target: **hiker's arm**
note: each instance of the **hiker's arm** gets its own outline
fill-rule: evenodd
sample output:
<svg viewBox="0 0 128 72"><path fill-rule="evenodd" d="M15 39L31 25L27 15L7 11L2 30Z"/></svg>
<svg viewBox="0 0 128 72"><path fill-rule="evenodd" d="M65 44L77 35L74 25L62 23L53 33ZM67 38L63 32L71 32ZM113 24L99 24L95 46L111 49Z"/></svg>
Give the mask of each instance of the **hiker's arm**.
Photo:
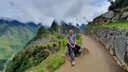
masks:
<svg viewBox="0 0 128 72"><path fill-rule="evenodd" d="M74 48L76 45L76 39L73 46Z"/></svg>
<svg viewBox="0 0 128 72"><path fill-rule="evenodd" d="M71 44L69 40L69 35L67 38L67 42L72 48L73 46Z"/></svg>
<svg viewBox="0 0 128 72"><path fill-rule="evenodd" d="M68 39L68 44L72 47L73 47L70 43Z"/></svg>

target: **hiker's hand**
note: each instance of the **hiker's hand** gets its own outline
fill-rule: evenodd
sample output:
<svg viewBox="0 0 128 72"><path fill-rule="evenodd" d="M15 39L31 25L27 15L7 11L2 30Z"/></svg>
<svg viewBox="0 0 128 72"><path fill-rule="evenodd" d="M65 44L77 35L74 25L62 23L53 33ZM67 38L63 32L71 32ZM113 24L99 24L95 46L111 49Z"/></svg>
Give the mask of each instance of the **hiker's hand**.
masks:
<svg viewBox="0 0 128 72"><path fill-rule="evenodd" d="M73 45L73 47L74 49L76 45Z"/></svg>
<svg viewBox="0 0 128 72"><path fill-rule="evenodd" d="M71 48L74 48L72 47L74 46L70 45Z"/></svg>
<svg viewBox="0 0 128 72"><path fill-rule="evenodd" d="M72 46L72 48L75 48L75 46Z"/></svg>

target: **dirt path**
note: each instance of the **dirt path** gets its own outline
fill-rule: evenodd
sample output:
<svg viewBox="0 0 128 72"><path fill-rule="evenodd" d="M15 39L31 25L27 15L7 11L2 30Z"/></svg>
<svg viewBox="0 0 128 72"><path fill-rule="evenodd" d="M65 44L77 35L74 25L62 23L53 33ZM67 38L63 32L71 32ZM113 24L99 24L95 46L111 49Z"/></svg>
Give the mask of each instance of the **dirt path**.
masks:
<svg viewBox="0 0 128 72"><path fill-rule="evenodd" d="M89 54L76 58L74 59L76 59L76 63L75 66L71 66L70 59L69 57L66 57L66 64L64 64L61 68L56 71L57 72L125 72L122 68L117 65L113 58L109 53L107 50L108 49L103 48L105 47L94 40L94 39L88 36L84 36L84 35L82 36L83 40L82 43L84 44L81 44L89 50Z"/></svg>

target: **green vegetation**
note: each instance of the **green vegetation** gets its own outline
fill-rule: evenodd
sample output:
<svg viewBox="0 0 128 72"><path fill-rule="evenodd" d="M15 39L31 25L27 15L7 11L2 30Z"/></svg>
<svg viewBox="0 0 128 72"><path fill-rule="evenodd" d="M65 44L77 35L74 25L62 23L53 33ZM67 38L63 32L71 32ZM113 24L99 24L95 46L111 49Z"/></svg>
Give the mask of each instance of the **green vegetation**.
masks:
<svg viewBox="0 0 128 72"><path fill-rule="evenodd" d="M64 35L58 36L60 35L54 34L53 34L49 36L52 40L52 42L48 42L49 45L50 43L50 45L59 40L60 44L59 51L58 51L51 55L47 57L48 58L43 61L38 65L26 71L27 72L31 71L38 72L46 72L44 71L49 70L51 72L55 71L57 69L63 64L65 63L65 60L63 54L65 49L66 41L67 41L65 36L65 38L64 39Z"/></svg>
<svg viewBox="0 0 128 72"><path fill-rule="evenodd" d="M128 0L116 0L114 3L114 5L112 5L114 9L115 8L122 8L127 7L128 3Z"/></svg>
<svg viewBox="0 0 128 72"><path fill-rule="evenodd" d="M0 38L0 59L4 59L2 58L6 59L10 58L14 52L18 51L18 50L24 46L27 42L28 41L35 35L33 32L26 28L21 28L26 31L22 32L19 32L17 28L13 27L13 28L9 30L7 34L1 35ZM10 31L12 34L9 33Z"/></svg>
<svg viewBox="0 0 128 72"><path fill-rule="evenodd" d="M53 70L57 69L60 65L64 63L65 60L63 60L65 59L59 56L61 54L57 52L65 51L60 48L65 45L62 45L66 43L63 41L67 41L65 40L64 39L62 34L61 36L56 33L52 34L49 32L45 38L42 33L36 35L38 36L34 37L35 38L31 40L27 46L18 53L15 56L12 60L11 59L8 65L7 64L6 72L8 71L12 72L17 71L19 72L24 71L39 64L43 61L49 56L53 55L54 56L50 62L49 61L47 66L49 67L49 70ZM57 65L54 66L53 62L57 62ZM33 43L31 42L35 41L35 43ZM38 71L42 71L44 70L40 70ZM45 42L45 43L42 42L46 41ZM42 41L40 40L43 39ZM58 58L55 58L56 57Z"/></svg>
<svg viewBox="0 0 128 72"><path fill-rule="evenodd" d="M57 69L60 68L61 65L65 63L64 54L65 47L67 42L67 39L65 35L64 34L62 38L62 35L61 38L57 38L60 37L55 35L55 34L53 34L50 36L52 39L56 39L60 41L61 43L60 50L57 52L49 56L48 57L48 58L43 61L38 65L34 67L33 67L25 72L32 72L30 71L37 72L47 72L45 71L53 72ZM82 39L80 35L77 35L76 37L78 44L81 44L82 40Z"/></svg>
<svg viewBox="0 0 128 72"><path fill-rule="evenodd" d="M44 71L49 70L51 72L57 69L63 64L65 63L64 57L62 56L64 49L65 48L60 48L62 49L58 52L49 56L48 58L43 61L38 65L37 66L32 68L25 72L27 72L31 71L38 72L42 71L43 72L43 71L46 72Z"/></svg>
<svg viewBox="0 0 128 72"><path fill-rule="evenodd" d="M82 39L81 35L76 35L77 44L81 45L82 43Z"/></svg>
<svg viewBox="0 0 128 72"><path fill-rule="evenodd" d="M15 21L12 21L0 20L0 70L3 70L3 67L5 63L8 59L12 57L12 55L18 51L25 46L27 42L35 36L38 29L38 26L37 25L29 24L31 25L25 24L23 24L17 21L13 22Z"/></svg>
<svg viewBox="0 0 128 72"><path fill-rule="evenodd" d="M22 72L26 71L43 72L48 71L52 72L59 68L61 65L65 63L64 54L65 49L67 41L67 36L66 36L68 32L71 29L76 30L78 29L74 26L73 26L67 25L69 24L59 25L55 23L57 22L53 22L52 27L54 28L49 28L42 26L38 31L36 36L27 43L25 47L15 54L13 58L11 59L7 65L6 70L5 68L5 72ZM79 44L80 44L82 39L80 37L82 36L76 35L76 38ZM68 28L67 30L66 27L68 27ZM68 26L69 26L71 27L69 28ZM65 31L66 30L68 31Z"/></svg>
<svg viewBox="0 0 128 72"><path fill-rule="evenodd" d="M110 28L117 27L126 28L127 30L128 26L128 20L119 20L116 22L110 22L107 24L97 25L93 26L95 25L89 25L85 27L87 28L102 28L106 27Z"/></svg>

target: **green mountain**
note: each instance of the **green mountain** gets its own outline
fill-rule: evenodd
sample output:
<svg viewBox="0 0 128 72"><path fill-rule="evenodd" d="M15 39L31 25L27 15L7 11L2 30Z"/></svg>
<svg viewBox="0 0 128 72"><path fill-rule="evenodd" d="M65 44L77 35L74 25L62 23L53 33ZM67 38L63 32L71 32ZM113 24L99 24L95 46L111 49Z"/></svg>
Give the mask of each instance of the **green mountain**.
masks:
<svg viewBox="0 0 128 72"><path fill-rule="evenodd" d="M26 43L36 35L37 31L40 26L41 25L36 25L36 24L31 22L27 23L22 23L15 20L10 20L0 19L0 70L2 70L5 63L8 59L12 57L12 55L18 51L25 46Z"/></svg>
<svg viewBox="0 0 128 72"><path fill-rule="evenodd" d="M67 39L66 34L67 36L67 33L70 29L77 29L77 30L79 29L74 26L70 24L60 24L60 25L55 21L54 20L50 28L47 28L43 26L39 28L39 29L36 36L27 43L25 47L21 49L18 53L15 54L13 58L11 58L11 59L6 66L5 71L6 72L23 72L29 69L31 70L32 66L34 70L31 71L35 72L43 72L47 69L50 69L48 70L52 71L56 69L65 62L64 57L62 55L64 52L65 47ZM66 32L65 33L65 28L67 27L66 31L68 31ZM35 68L33 67L38 66L38 65L40 66ZM77 43L80 43L81 40L77 40L80 41ZM81 37L79 36L75 38ZM41 66L39 65L40 63L41 65Z"/></svg>

